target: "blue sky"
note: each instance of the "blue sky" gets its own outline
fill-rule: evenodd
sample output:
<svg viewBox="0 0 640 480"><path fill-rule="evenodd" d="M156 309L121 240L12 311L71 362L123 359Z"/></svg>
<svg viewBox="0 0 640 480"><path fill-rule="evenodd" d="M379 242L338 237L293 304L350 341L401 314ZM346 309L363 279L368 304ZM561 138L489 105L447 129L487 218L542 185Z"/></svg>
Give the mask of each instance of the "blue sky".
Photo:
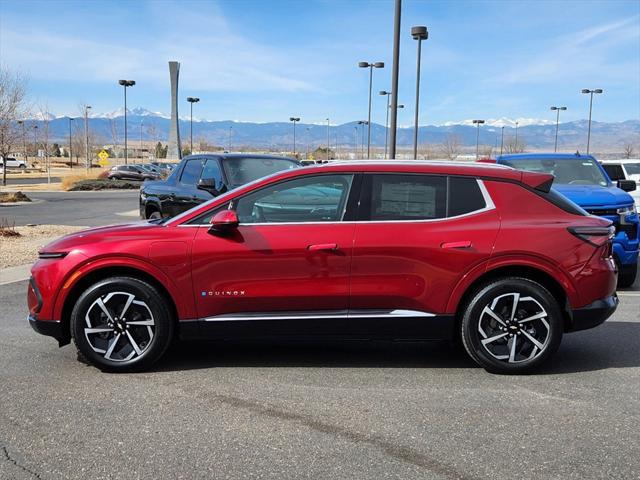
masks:
<svg viewBox="0 0 640 480"><path fill-rule="evenodd" d="M385 0L195 1L59 1L1 0L0 5L0 60L5 66L28 74L31 97L36 105L46 104L52 113L77 115L81 102L92 104L94 112L110 112L122 106L122 88L116 84L119 78L135 79L138 85L129 90L129 107L143 107L155 111L170 112L167 60L180 60L180 115L187 114L186 96L200 96L194 116L211 120L286 121L291 115L300 116L303 122L320 122L328 116L334 124L366 118L368 77L366 70L357 68L357 61L385 61L386 68L374 71L374 93L390 88L392 52L393 2ZM615 121L640 118L640 1L462 1L403 1L399 102L408 106L399 114L399 124L412 125L415 82L416 43L409 35L411 25L427 25L431 36L423 45L420 124L437 124L474 118L521 118L554 119L549 105L567 105L562 118L567 121L588 117L588 99L579 93L581 88L603 88L606 92L595 100L594 120ZM372 120L384 124L385 100L375 94Z"/></svg>

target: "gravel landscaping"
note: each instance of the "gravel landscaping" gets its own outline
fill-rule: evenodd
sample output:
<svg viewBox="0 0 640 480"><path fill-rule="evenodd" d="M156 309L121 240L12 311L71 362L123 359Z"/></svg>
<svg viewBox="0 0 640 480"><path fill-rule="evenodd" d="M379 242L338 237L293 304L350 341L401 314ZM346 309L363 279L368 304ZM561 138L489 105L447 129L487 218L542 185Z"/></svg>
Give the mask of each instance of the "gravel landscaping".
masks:
<svg viewBox="0 0 640 480"><path fill-rule="evenodd" d="M34 262L37 258L37 251L44 245L61 236L88 228L79 226L41 225L36 226L16 226L14 230L21 235L17 236L3 237L0 243L0 268L4 268L16 266Z"/></svg>

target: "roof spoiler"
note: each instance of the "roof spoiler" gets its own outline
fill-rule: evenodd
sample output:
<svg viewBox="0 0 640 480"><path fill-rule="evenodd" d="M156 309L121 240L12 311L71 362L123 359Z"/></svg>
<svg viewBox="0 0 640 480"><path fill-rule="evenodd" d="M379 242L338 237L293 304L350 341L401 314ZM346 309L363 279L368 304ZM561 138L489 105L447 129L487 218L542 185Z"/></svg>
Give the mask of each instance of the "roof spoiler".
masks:
<svg viewBox="0 0 640 480"><path fill-rule="evenodd" d="M544 173L533 172L523 171L522 173L521 182L530 187L541 192L548 193L550 190L554 180L554 176L552 174Z"/></svg>

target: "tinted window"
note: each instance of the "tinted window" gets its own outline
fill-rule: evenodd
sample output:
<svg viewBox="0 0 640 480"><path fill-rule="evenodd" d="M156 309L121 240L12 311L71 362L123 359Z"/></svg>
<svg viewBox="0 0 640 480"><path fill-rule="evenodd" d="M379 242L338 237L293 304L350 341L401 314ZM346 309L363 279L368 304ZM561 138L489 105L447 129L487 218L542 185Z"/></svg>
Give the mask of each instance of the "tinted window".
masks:
<svg viewBox="0 0 640 480"><path fill-rule="evenodd" d="M625 178L624 172L621 166L616 164L603 164L603 167L607 173L610 179L614 181L622 179L626 179Z"/></svg>
<svg viewBox="0 0 640 480"><path fill-rule="evenodd" d="M230 188L234 188L271 174L284 170L295 168L299 166L296 162L283 158L238 157L229 157L222 160L223 167L228 179Z"/></svg>
<svg viewBox="0 0 640 480"><path fill-rule="evenodd" d="M202 168L203 163L201 159L193 159L187 161L181 176L180 182L184 184L191 185L196 185L199 179Z"/></svg>
<svg viewBox="0 0 640 480"><path fill-rule="evenodd" d="M628 174L631 175L640 175L640 162L636 163L627 163L625 164L625 168Z"/></svg>
<svg viewBox="0 0 640 480"><path fill-rule="evenodd" d="M457 177L449 177L448 202L448 209L447 216L450 217L465 214L482 209L486 207L486 203L476 179L471 178Z"/></svg>
<svg viewBox="0 0 640 480"><path fill-rule="evenodd" d="M354 175L346 174L343 175L327 175L299 178L279 183L249 194L234 202L240 223L272 223L295 222L329 222L342 221L350 188Z"/></svg>
<svg viewBox="0 0 640 480"><path fill-rule="evenodd" d="M598 165L597 161L590 158L526 158L505 159L499 163L518 169L537 172L549 173L555 176L554 184L560 184L583 185L594 185L607 186L608 182Z"/></svg>
<svg viewBox="0 0 640 480"><path fill-rule="evenodd" d="M212 181L214 186L216 190L221 191L223 186L222 181L222 177L219 162L217 159L207 159L205 163L201 173L200 178L202 180Z"/></svg>
<svg viewBox="0 0 640 480"><path fill-rule="evenodd" d="M418 220L444 218L446 214L446 177L438 176L422 175L370 174L365 185L371 196L360 206L363 210L361 216L363 220L381 221L386 220Z"/></svg>

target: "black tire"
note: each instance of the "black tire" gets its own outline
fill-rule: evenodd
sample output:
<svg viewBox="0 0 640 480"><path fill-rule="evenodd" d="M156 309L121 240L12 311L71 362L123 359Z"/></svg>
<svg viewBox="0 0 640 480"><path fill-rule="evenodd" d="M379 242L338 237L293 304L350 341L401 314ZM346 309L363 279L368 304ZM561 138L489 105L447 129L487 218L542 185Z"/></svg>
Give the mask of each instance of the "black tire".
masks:
<svg viewBox="0 0 640 480"><path fill-rule="evenodd" d="M638 267L637 263L632 265L619 265L619 271L617 285L618 287L623 288L631 287L635 282L637 275Z"/></svg>
<svg viewBox="0 0 640 480"><path fill-rule="evenodd" d="M561 342L563 330L563 317L557 301L545 287L529 279L517 277L510 277L495 280L479 288L472 296L464 310L461 325L461 337L466 351L473 360L490 372L505 374L518 374L530 372L540 366L556 352ZM520 323L520 321L537 316L538 318ZM516 301L515 316L513 306Z"/></svg>
<svg viewBox="0 0 640 480"><path fill-rule="evenodd" d="M127 277L113 277L101 281L91 286L81 294L74 307L71 316L71 334L78 351L78 358L99 368L104 371L117 372L141 371L148 368L164 354L173 337L175 320L171 314L173 310L160 293L151 285L138 279ZM124 319L118 316L124 311Z"/></svg>
<svg viewBox="0 0 640 480"><path fill-rule="evenodd" d="M163 217L162 216L160 212L156 210L152 209L148 215L147 214L147 219L151 220L155 219L159 219Z"/></svg>

